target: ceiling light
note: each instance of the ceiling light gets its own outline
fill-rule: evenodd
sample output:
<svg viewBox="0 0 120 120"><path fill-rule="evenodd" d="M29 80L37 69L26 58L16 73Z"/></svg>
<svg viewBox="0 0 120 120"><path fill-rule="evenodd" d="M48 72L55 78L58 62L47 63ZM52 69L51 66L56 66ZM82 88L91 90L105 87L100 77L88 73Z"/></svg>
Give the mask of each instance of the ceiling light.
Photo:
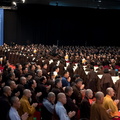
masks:
<svg viewBox="0 0 120 120"><path fill-rule="evenodd" d="M22 0L23 3L25 3L25 0Z"/></svg>

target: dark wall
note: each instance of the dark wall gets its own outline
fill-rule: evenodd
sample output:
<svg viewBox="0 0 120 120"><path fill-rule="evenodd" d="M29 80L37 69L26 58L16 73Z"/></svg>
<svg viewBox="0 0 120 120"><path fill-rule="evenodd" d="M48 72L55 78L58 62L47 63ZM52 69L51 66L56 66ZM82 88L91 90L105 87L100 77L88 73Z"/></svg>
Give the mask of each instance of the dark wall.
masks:
<svg viewBox="0 0 120 120"><path fill-rule="evenodd" d="M5 43L12 44L13 42L19 44L29 44L34 43L51 44L57 44L57 39L59 43L59 45L99 45L115 45L119 46L119 42L120 36L119 32L120 24L119 18L120 12L119 10L108 10L94 9L82 8L62 7L58 7L34 5L20 5L17 10L5 10L5 20L4 24L5 30L4 28L5 38Z"/></svg>

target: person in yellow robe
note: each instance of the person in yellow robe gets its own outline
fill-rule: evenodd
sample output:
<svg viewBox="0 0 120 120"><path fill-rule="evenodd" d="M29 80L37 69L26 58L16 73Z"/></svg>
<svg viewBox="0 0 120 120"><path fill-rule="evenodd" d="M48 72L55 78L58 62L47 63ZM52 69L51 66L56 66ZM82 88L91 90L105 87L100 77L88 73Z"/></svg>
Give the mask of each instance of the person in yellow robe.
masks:
<svg viewBox="0 0 120 120"><path fill-rule="evenodd" d="M109 109L111 109L110 115L113 117L116 116L118 116L118 109L117 105L119 102L119 100L115 100L113 101L112 97L113 97L115 93L114 92L113 88L110 87L106 89L106 96L104 98L103 105L106 110Z"/></svg>
<svg viewBox="0 0 120 120"><path fill-rule="evenodd" d="M33 116L36 110L35 111L35 107L37 107L38 103L33 103L31 106L28 100L31 96L32 95L30 90L29 89L25 89L23 92L23 95L21 99L20 100L20 105L21 103L19 110L18 108L18 112L20 116L24 114L24 113L28 113L28 116L30 116L26 119L29 120L33 120Z"/></svg>

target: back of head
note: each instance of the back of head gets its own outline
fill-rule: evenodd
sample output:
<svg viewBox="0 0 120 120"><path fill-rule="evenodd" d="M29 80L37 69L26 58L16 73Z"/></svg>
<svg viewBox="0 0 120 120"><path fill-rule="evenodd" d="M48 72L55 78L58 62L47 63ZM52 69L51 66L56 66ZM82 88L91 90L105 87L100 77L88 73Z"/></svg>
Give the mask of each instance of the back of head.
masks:
<svg viewBox="0 0 120 120"><path fill-rule="evenodd" d="M72 87L70 86L66 86L65 89L65 93L67 93L72 90Z"/></svg>
<svg viewBox="0 0 120 120"><path fill-rule="evenodd" d="M101 100L102 96L103 98L104 96L103 92L99 91L95 94L96 101Z"/></svg>
<svg viewBox="0 0 120 120"><path fill-rule="evenodd" d="M25 89L23 92L23 95L26 96L27 96L30 91L29 89Z"/></svg>
<svg viewBox="0 0 120 120"><path fill-rule="evenodd" d="M80 78L78 79L76 79L75 81L76 85L78 82L82 82L84 81Z"/></svg>

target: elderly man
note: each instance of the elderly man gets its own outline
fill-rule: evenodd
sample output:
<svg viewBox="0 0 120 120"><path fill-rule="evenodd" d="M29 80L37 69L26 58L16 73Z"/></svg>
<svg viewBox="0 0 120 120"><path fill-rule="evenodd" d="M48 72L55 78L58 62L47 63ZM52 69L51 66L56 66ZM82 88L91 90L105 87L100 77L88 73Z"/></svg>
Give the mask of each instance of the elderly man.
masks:
<svg viewBox="0 0 120 120"><path fill-rule="evenodd" d="M47 98L45 99L44 97L43 101L42 112L41 110L42 116L42 120L52 120L53 115L54 111L55 103L54 105L55 99L55 94L53 92L49 92Z"/></svg>
<svg viewBox="0 0 120 120"><path fill-rule="evenodd" d="M14 96L11 98L11 107L9 111L9 116L11 120L27 120L28 116L28 115L29 114L25 113L21 116L19 116L17 109L20 108L20 101L18 97Z"/></svg>
<svg viewBox="0 0 120 120"><path fill-rule="evenodd" d="M72 118L75 114L77 112L73 111L70 111L67 115L67 112L64 106L65 103L66 105L67 99L66 101L66 97L64 93L58 93L57 98L58 100L55 106L55 110L57 115L58 115L60 120L70 120L70 118Z"/></svg>
<svg viewBox="0 0 120 120"><path fill-rule="evenodd" d="M37 107L38 103L33 103L31 106L28 100L31 96L32 95L30 90L29 89L25 89L23 92L23 95L21 99L20 100L21 105L19 109L18 110L20 116L24 114L26 112L27 112L29 116L27 120L33 120L33 116L35 112L35 108Z"/></svg>
<svg viewBox="0 0 120 120"><path fill-rule="evenodd" d="M90 120L111 120L111 118L107 112L110 112L109 111L109 109L106 111L104 107L103 106L104 94L102 92L98 92L95 94L96 102L91 105L91 111L90 116Z"/></svg>
<svg viewBox="0 0 120 120"><path fill-rule="evenodd" d="M117 105L119 102L119 100L115 100L113 101L112 97L113 97L115 93L114 92L113 88L110 87L106 89L106 97L105 95L103 105L107 111L107 109L111 109L110 115L113 117L116 116L118 116L118 109Z"/></svg>
<svg viewBox="0 0 120 120"><path fill-rule="evenodd" d="M82 99L80 106L80 118L85 118L90 119L90 110L91 106L89 100L90 99L93 97L93 91L91 89L87 89L85 92L85 95L84 99Z"/></svg>

